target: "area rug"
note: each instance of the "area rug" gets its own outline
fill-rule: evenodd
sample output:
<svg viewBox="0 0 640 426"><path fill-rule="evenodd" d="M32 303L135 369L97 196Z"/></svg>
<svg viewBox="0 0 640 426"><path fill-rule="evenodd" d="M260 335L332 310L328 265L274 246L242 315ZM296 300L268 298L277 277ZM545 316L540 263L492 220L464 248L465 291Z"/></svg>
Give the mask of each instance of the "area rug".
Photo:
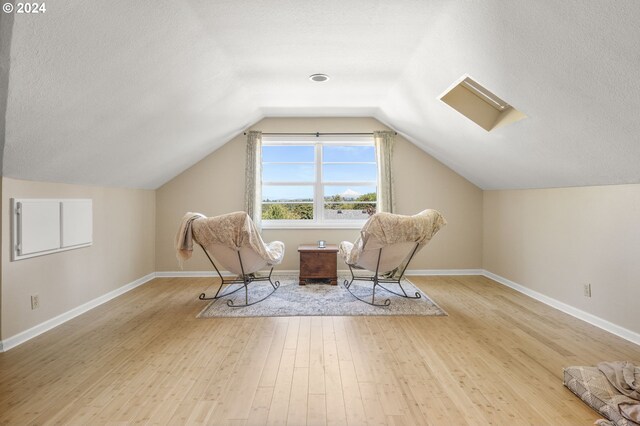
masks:
<svg viewBox="0 0 640 426"><path fill-rule="evenodd" d="M342 285L345 277L339 277L337 286L323 283L316 283L300 286L297 276L278 276L273 279L280 281L280 287L267 299L257 304L245 307L229 307L226 302L230 297L236 304L244 303L244 290L240 290L231 296L212 301L199 313L198 318L229 317L338 316L447 316L446 312L407 279L402 279L402 285L409 294L420 293L422 297L418 299L407 299L392 294L378 287L376 291L376 302L381 303L388 297L391 302L389 306L379 307L369 305L354 298ZM269 282L257 282L249 285L249 301L259 299L271 289ZM355 281L351 288L359 296L371 295L371 283ZM400 291L397 285L389 284L389 288Z"/></svg>

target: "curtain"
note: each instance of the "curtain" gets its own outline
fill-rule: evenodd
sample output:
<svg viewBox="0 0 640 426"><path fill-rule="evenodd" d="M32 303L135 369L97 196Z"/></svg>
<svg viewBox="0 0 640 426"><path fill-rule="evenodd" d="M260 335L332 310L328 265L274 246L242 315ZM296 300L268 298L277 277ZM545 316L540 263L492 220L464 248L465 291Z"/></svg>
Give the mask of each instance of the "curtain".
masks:
<svg viewBox="0 0 640 426"><path fill-rule="evenodd" d="M394 213L395 209L395 201L393 187L392 160L393 152L393 147L395 140L395 132L387 131L374 131L374 140L377 158L378 174L378 211L385 212Z"/></svg>
<svg viewBox="0 0 640 426"><path fill-rule="evenodd" d="M251 218L259 230L261 230L261 218L262 214L261 197L261 161L262 131L249 131L247 134L246 155L245 182L245 210Z"/></svg>

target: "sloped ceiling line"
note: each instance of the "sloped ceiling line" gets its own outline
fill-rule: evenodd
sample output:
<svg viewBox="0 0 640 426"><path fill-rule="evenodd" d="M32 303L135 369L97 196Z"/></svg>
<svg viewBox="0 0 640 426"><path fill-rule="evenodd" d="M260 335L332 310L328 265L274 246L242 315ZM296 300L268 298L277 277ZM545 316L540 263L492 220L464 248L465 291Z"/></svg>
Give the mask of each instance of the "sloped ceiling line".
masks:
<svg viewBox="0 0 640 426"><path fill-rule="evenodd" d="M0 16L0 176L3 172L3 167L4 151L6 135L6 118L10 68L11 43L14 20L14 14L10 13L1 13Z"/></svg>
<svg viewBox="0 0 640 426"><path fill-rule="evenodd" d="M4 175L22 179L153 189L162 185L262 118L271 116L312 117L375 117L408 137L412 142L483 189L534 188L640 182L640 144L636 143L640 128L640 85L635 83L640 54L640 1L593 2L469 1L318 0L303 7L294 2L184 0L166 3L114 0L89 6L74 2L57 3L38 19L22 15L14 20L10 38L2 36L2 70L11 66L11 75L4 74L6 109ZM446 88L466 73L527 115L528 119L488 133L438 100ZM320 72L331 75L330 82L310 83L307 76Z"/></svg>

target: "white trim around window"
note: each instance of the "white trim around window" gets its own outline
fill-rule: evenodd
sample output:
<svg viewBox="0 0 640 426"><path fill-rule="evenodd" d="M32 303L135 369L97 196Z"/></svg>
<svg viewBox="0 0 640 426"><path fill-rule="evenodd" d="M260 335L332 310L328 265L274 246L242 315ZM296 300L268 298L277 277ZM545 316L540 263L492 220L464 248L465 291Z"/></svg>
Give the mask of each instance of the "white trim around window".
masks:
<svg viewBox="0 0 640 426"><path fill-rule="evenodd" d="M375 176L364 179L342 180L323 181L323 166L332 165L342 166L351 164L355 168L362 166L367 167L376 164L374 151L373 161L339 161L323 162L323 146L368 146L375 150L373 137L263 137L263 147L278 146L313 146L313 161L288 161L284 158L273 161L263 158L263 180L262 185L263 195L273 191L278 192L277 187L282 187L282 191L296 187L309 187L313 194L313 199L300 199L296 200L274 199L272 204L284 205L289 204L311 204L313 208L313 219L295 219L291 220L277 219L263 219L262 226L266 229L360 229L367 218L346 220L326 219L324 210L327 203L325 191L329 187L368 188L373 188L378 199L377 176L377 166ZM296 166L313 165L313 181L311 177L298 180L269 180L264 171L274 165L287 165ZM377 201L367 201L344 200L342 204L361 204L365 206L377 205ZM263 202L263 208L267 203Z"/></svg>

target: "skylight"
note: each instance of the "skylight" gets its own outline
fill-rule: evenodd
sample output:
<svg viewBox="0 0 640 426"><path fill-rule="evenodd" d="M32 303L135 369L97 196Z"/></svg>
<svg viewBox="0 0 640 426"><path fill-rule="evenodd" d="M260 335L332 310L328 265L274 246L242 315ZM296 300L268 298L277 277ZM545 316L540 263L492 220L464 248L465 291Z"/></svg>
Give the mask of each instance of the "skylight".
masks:
<svg viewBox="0 0 640 426"><path fill-rule="evenodd" d="M526 118L526 115L517 110L508 103L472 79L468 76L463 76L453 87L440 97L441 100L487 131L493 130Z"/></svg>

